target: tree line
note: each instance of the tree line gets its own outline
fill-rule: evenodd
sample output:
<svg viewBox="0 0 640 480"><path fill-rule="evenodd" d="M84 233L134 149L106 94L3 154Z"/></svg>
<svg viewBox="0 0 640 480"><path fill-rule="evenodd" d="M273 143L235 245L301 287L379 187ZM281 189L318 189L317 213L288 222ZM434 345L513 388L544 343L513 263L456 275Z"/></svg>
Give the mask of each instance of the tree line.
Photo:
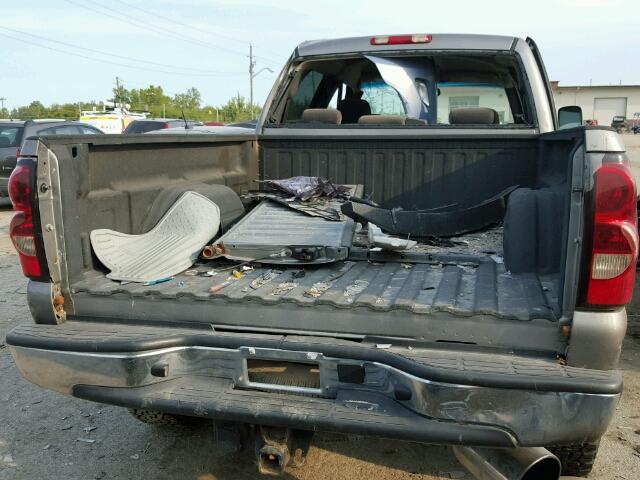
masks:
<svg viewBox="0 0 640 480"><path fill-rule="evenodd" d="M257 117L260 112L261 108L255 105L251 106L247 99L239 95L228 100L225 104L216 106L203 104L200 92L195 86L182 93L177 93L171 96L166 93L161 86L151 85L145 88L130 89L120 86L113 89L113 98L109 101L126 105L131 111L148 112L150 117L182 118L183 114L187 119L203 121L218 121L227 123L248 120ZM56 103L46 106L37 99L28 104L8 111L7 109L0 113L1 117L9 116L17 119L62 118L72 120L77 120L82 110L102 109L101 103L93 101L60 104Z"/></svg>

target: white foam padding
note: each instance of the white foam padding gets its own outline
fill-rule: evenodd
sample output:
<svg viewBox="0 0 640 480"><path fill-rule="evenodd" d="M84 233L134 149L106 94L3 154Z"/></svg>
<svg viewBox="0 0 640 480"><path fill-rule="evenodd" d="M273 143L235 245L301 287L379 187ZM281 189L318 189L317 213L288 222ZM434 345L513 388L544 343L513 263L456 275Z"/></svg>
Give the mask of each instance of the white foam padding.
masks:
<svg viewBox="0 0 640 480"><path fill-rule="evenodd" d="M137 282L148 282L172 276L185 270L193 264L204 246L217 234L220 223L220 210L217 204L200 194L192 191L188 191L181 195L153 229L146 233L138 235L131 235L107 229L98 229L91 232L90 237L93 250L102 263L112 271L106 277L115 280Z"/></svg>

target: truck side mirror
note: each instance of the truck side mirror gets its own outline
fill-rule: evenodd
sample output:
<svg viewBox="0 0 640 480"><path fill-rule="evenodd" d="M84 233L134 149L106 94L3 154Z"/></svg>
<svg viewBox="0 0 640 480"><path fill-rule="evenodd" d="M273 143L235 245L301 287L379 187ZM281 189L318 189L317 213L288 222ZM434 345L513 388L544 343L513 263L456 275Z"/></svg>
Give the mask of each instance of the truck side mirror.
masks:
<svg viewBox="0 0 640 480"><path fill-rule="evenodd" d="M559 128L570 128L580 126L582 125L582 112L581 107L577 106L566 106L560 108L558 112L558 120Z"/></svg>

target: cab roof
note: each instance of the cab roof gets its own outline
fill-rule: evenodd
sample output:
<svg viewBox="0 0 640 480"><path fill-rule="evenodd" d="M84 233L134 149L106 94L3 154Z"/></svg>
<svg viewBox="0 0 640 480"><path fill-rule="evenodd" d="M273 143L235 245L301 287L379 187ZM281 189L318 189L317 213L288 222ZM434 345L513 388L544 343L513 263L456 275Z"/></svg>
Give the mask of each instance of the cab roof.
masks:
<svg viewBox="0 0 640 480"><path fill-rule="evenodd" d="M306 41L297 46L295 53L295 57L301 57L362 52L374 52L423 49L428 50L510 50L518 39L517 37L507 36L468 34L426 34L431 38L428 43L382 44L372 45L372 38L381 37L392 37L396 35L374 35L368 36ZM418 36L422 34L412 34Z"/></svg>

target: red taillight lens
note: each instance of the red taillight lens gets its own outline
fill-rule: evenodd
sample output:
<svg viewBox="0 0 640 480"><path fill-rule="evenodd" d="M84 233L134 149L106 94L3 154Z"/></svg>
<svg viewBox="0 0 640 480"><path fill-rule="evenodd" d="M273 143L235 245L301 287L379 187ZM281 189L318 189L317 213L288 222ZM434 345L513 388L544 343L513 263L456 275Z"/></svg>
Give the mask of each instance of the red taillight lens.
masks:
<svg viewBox="0 0 640 480"><path fill-rule="evenodd" d="M595 173L595 209L593 239L587 295L587 303L596 306L622 306L629 302L632 297L636 263L638 254L637 205L636 187L628 163L605 163Z"/></svg>
<svg viewBox="0 0 640 480"><path fill-rule="evenodd" d="M169 125L166 121L163 125L162 129L168 129L169 127Z"/></svg>
<svg viewBox="0 0 640 480"><path fill-rule="evenodd" d="M31 198L32 194L31 179L31 169L26 165L17 165L14 169L10 177L8 185L8 193L15 211L25 211L31 209Z"/></svg>
<svg viewBox="0 0 640 480"><path fill-rule="evenodd" d="M432 40L432 35L424 34L414 34L412 35L401 35L379 36L372 37L370 40L370 45L391 45L414 44L419 44L430 43Z"/></svg>
<svg viewBox="0 0 640 480"><path fill-rule="evenodd" d="M41 279L44 273L38 254L36 224L33 205L35 198L33 187L35 183L35 163L32 159L25 162L20 161L11 174L8 185L9 195L15 211L9 227L9 234L13 244L18 253L23 272L26 276L35 279Z"/></svg>

